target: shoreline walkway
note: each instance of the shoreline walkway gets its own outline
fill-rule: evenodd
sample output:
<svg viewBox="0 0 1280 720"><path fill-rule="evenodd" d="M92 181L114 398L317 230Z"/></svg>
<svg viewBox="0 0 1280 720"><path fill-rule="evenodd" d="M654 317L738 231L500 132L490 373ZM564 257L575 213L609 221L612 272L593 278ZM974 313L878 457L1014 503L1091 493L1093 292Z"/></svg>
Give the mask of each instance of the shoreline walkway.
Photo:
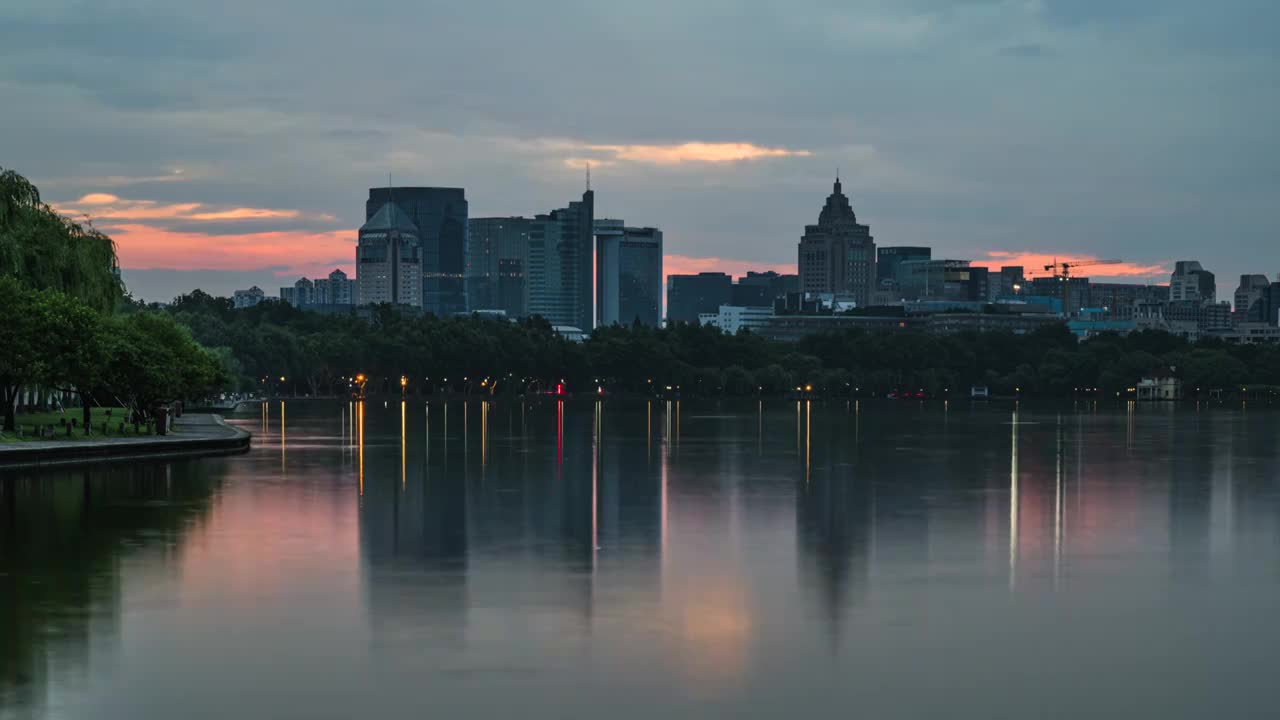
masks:
<svg viewBox="0 0 1280 720"><path fill-rule="evenodd" d="M174 430L164 436L104 437L70 440L41 440L0 444L0 469L41 467L89 463L233 454L245 451L249 448L251 432L226 424L220 415L207 413L186 413L183 417L174 419Z"/></svg>

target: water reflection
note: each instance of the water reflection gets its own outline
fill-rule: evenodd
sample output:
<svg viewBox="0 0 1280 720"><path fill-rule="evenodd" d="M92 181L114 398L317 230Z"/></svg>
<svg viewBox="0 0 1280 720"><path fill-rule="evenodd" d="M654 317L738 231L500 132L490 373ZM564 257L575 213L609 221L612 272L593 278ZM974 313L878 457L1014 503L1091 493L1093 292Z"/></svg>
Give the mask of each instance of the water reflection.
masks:
<svg viewBox="0 0 1280 720"><path fill-rule="evenodd" d="M0 717L6 708L29 708L33 714L44 705L53 673L77 675L87 671L91 649L111 653L118 644L124 580L118 572L126 559L169 566L173 559L173 548L182 544L194 525L201 522L221 481L217 466L194 463L108 467L100 470L54 472L34 477L12 473L0 474L0 632Z"/></svg>
<svg viewBox="0 0 1280 720"><path fill-rule="evenodd" d="M1280 601L1280 499L1274 414L1116 406L1038 409L1030 406L753 400L743 403L590 400L467 402L311 404L292 400L264 430L251 455L205 462L5 477L0 539L0 698L34 714L45 695L76 698L68 717L177 716L192 701L222 716L263 714L338 715L413 710L427 693L442 711L465 715L741 716L781 702L808 714L838 702L880 716L938 710L918 690L920 679L948 679L960 699L1004 697L1012 714L1032 714L1049 699L1067 715L1093 715L1105 705L1089 693L1066 693L1051 680L1070 673L1093 688L1126 676L1125 693L1154 708L1193 685L1176 710L1241 709L1239 699L1266 697L1270 626L1263 610ZM77 682L59 670L69 659L90 682ZM179 673L186 660L210 670Z"/></svg>

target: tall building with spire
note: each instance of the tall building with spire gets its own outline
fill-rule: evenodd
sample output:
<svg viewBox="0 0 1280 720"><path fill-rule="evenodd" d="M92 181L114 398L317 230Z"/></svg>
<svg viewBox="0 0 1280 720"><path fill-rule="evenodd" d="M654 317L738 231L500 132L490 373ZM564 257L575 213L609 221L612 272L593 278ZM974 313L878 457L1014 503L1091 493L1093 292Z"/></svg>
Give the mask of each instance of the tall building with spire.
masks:
<svg viewBox="0 0 1280 720"><path fill-rule="evenodd" d="M359 230L356 263L356 278L357 304L365 305L386 303L422 307L423 274L422 269L422 249L418 228L408 215L393 202L385 202Z"/></svg>
<svg viewBox="0 0 1280 720"><path fill-rule="evenodd" d="M876 251L874 241L868 226L859 223L837 176L832 192L820 214L817 225L807 225L798 247L798 268L801 292L839 295L850 297L860 306L869 305L876 283Z"/></svg>
<svg viewBox="0 0 1280 720"><path fill-rule="evenodd" d="M593 287L594 193L588 188L580 201L571 201L567 207L536 216L529 225L527 278L528 314L541 316L556 326L574 327L588 334L594 326Z"/></svg>

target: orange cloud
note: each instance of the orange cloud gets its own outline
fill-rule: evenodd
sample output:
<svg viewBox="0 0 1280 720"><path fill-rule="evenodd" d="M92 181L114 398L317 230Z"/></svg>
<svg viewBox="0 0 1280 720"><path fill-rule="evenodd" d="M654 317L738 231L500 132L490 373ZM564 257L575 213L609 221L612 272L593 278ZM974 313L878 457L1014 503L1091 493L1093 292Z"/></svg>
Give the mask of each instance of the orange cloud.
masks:
<svg viewBox="0 0 1280 720"><path fill-rule="evenodd" d="M81 197L76 203L80 205L106 205L118 203L120 200L119 196L107 193L90 193Z"/></svg>
<svg viewBox="0 0 1280 720"><path fill-rule="evenodd" d="M808 150L794 150L758 146L750 143L719 143L690 142L670 145L590 145L585 147L590 150L609 153L618 160L666 166L688 163L727 163L764 158L796 156L805 157L812 155Z"/></svg>
<svg viewBox="0 0 1280 720"><path fill-rule="evenodd" d="M139 224L123 224L110 227L110 235L116 240L122 268L131 269L171 269L258 270L268 267L281 268L280 275L326 274L337 266L352 274L357 232L353 229L324 232L284 231L222 235L176 231Z"/></svg>
<svg viewBox="0 0 1280 720"><path fill-rule="evenodd" d="M235 207L223 209L207 209L205 204L197 202L161 204L151 200L130 200L108 193L88 193L72 203L54 206L57 211L69 215L84 215L96 220L168 220L191 221L226 221L303 218L303 213L297 210L244 207ZM311 218L333 222L333 215L321 214Z"/></svg>
<svg viewBox="0 0 1280 720"><path fill-rule="evenodd" d="M972 265L986 267L997 272L1001 266L1024 266L1027 276L1045 276L1052 275L1052 270L1045 270L1046 265L1060 267L1063 262L1074 263L1098 262L1099 257L1084 255L1052 255L1027 251L987 251L985 258L972 260ZM1155 279L1167 280L1171 270L1167 267L1156 264L1144 264L1123 261L1114 263L1100 263L1072 270L1072 276L1102 278Z"/></svg>

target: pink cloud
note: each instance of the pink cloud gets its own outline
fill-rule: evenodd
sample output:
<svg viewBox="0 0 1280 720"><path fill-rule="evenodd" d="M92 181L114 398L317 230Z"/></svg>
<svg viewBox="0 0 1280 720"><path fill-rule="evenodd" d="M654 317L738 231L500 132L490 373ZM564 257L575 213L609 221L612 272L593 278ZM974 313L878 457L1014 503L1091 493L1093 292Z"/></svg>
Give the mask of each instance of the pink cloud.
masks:
<svg viewBox="0 0 1280 720"><path fill-rule="evenodd" d="M165 220L188 221L229 221L304 218L303 213L295 209L282 209L247 207L232 207L220 209L210 209L204 203L193 202L162 204L152 200L138 200L126 199L110 193L94 192L85 195L73 202L54 206L57 211L68 215L89 217L95 220ZM308 217L316 220L333 221L334 217L326 213Z"/></svg>
<svg viewBox="0 0 1280 720"><path fill-rule="evenodd" d="M177 269L256 270L268 267L281 267L278 276L326 274L337 267L353 275L356 234L354 229L319 232L297 230L223 235L170 230L141 224L123 224L110 227L108 232L116 241L122 267L129 269Z"/></svg>
<svg viewBox="0 0 1280 720"><path fill-rule="evenodd" d="M661 145L588 145L585 149L610 153L615 159L653 165L677 165L687 163L727 163L765 158L796 156L805 157L812 155L809 151L759 146L751 143L722 143L689 142L681 144Z"/></svg>
<svg viewBox="0 0 1280 720"><path fill-rule="evenodd" d="M986 251L985 258L972 260L972 264L998 271L1001 266L1023 266L1028 276L1049 276L1053 274L1052 270L1045 270L1046 266L1056 266L1060 268L1062 263L1098 263L1071 270L1073 276L1107 279L1112 278L1137 279L1156 279L1167 280L1171 269L1158 264L1143 264L1123 261L1114 263L1097 262L1099 257L1086 255L1052 255L1028 251Z"/></svg>

